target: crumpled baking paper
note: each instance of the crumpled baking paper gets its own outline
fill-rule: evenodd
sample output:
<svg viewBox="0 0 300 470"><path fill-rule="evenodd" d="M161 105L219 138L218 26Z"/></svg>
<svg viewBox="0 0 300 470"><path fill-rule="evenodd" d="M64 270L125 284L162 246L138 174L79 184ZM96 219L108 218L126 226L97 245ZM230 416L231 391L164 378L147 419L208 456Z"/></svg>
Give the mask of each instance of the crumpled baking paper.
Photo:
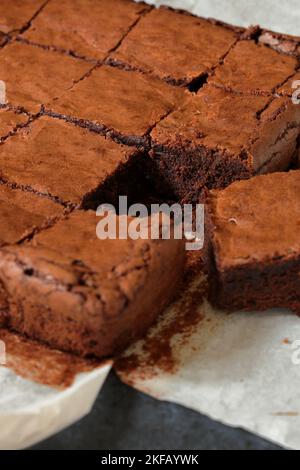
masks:
<svg viewBox="0 0 300 470"><path fill-rule="evenodd" d="M159 399L175 402L198 411L229 425L239 426L290 448L300 448L300 368L297 342L300 338L300 320L290 313L281 311L249 314L239 313L228 315L213 310L206 302L198 307L203 313L203 320L196 326L188 341L183 345L174 338L173 354L179 364L175 373L159 371L150 378L138 372L134 378L122 373L122 378L139 389ZM0 368L0 449L18 449L27 447L54 434L82 417L89 412L112 365L107 364L91 372L80 374L70 388L61 391L26 380L5 368ZM201 16L214 17L233 24L245 26L258 23L269 29L285 33L299 35L300 13L299 0L266 0L262 2L258 0L174 0L153 1L147 2L154 4L167 4L175 8L183 8Z"/></svg>

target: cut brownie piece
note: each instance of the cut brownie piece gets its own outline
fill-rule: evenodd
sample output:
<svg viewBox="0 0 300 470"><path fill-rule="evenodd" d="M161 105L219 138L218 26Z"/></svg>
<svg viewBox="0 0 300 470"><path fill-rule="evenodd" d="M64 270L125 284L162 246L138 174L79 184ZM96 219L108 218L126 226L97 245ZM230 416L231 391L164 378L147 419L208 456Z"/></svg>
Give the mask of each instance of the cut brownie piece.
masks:
<svg viewBox="0 0 300 470"><path fill-rule="evenodd" d="M206 232L206 248L207 260L210 267L210 301L219 308L227 310L265 310L269 308L290 308L300 314L300 242L299 237L300 215L300 171L292 171L288 173L275 173L271 175L259 176L247 181L236 182L224 190L210 192L207 198Z"/></svg>
<svg viewBox="0 0 300 470"><path fill-rule="evenodd" d="M164 180L177 197L191 201L197 201L204 187L215 188L224 187L237 179L246 178L255 174L287 169L296 150L296 142L299 134L300 114L300 106L295 106L289 98L282 97L270 99L262 96L251 96L232 94L216 87L205 85L197 96L191 98L188 104L171 114L157 125L151 133L152 145L151 156Z"/></svg>
<svg viewBox="0 0 300 470"><path fill-rule="evenodd" d="M140 145L147 143L147 135L154 125L170 112L183 103L189 93L184 90L167 85L159 80L134 71L127 72L116 68L104 65L94 70L86 79L82 80L53 105L52 114L62 116L83 126L90 127L100 132L122 141L126 144Z"/></svg>
<svg viewBox="0 0 300 470"><path fill-rule="evenodd" d="M32 193L23 191L9 187L0 183L0 245L9 244L13 244L21 241L25 238L51 223L64 213L64 207L46 198L40 197Z"/></svg>
<svg viewBox="0 0 300 470"><path fill-rule="evenodd" d="M177 292L183 271L184 257L184 240L110 240L99 240L96 236L96 226L99 220L92 211L80 211L74 213L51 228L37 235L30 245L3 248L0 253L1 303L8 305L5 326L44 342L53 347L87 356L92 355L99 357L109 356L119 351L133 340L142 335Z"/></svg>
<svg viewBox="0 0 300 470"><path fill-rule="evenodd" d="M142 3L138 4L128 0L109 0L109 6L107 0L59 0L51 0L34 20L29 28L22 37L39 44L49 46L53 46L58 49L66 50L79 55L94 59L104 59L108 52L118 45L124 36L139 18L139 15L151 8Z"/></svg>
<svg viewBox="0 0 300 470"><path fill-rule="evenodd" d="M27 115L19 113L15 113L7 108L0 108L0 142L9 135L16 131L20 127L24 126L28 123L29 119Z"/></svg>
<svg viewBox="0 0 300 470"><path fill-rule="evenodd" d="M253 41L245 40L237 43L229 53L225 59L223 64L217 67L208 82L216 85L230 91L245 93L272 93L290 77L294 74L299 64L296 58L288 55L282 54L262 44L257 44Z"/></svg>
<svg viewBox="0 0 300 470"><path fill-rule="evenodd" d="M213 66L217 65L219 61L228 51L236 41L238 35L236 31L213 23L181 11L176 11L163 7L152 11L143 17L127 36L117 50L111 56L112 61L117 64L123 64L146 72L150 72L174 85L187 85L205 75Z"/></svg>
<svg viewBox="0 0 300 470"><path fill-rule="evenodd" d="M0 179L23 188L48 196L66 205L85 205L86 201L92 198L106 181L117 173L124 173L126 165L131 165L131 159L136 160L139 154L135 148L120 146L104 137L61 120L55 119L46 116L38 119L5 141L0 147Z"/></svg>
<svg viewBox="0 0 300 470"><path fill-rule="evenodd" d="M1 78L6 84L7 103L16 107L22 107L31 112L38 112L42 104L46 104L58 97L89 71L91 67L87 62L36 47L19 43L10 43L0 50L0 62Z"/></svg>
<svg viewBox="0 0 300 470"><path fill-rule="evenodd" d="M28 25L32 19L40 10L45 3L46 0L1 0L0 5L0 31L4 33L10 33L20 31Z"/></svg>

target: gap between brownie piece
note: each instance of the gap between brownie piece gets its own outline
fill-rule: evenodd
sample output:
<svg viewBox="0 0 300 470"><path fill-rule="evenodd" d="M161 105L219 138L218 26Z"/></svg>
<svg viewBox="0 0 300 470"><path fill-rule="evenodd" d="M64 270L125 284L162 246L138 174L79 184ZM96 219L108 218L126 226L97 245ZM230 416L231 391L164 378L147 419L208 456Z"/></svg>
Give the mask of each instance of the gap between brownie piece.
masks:
<svg viewBox="0 0 300 470"><path fill-rule="evenodd" d="M155 127L151 133L151 157L162 178L171 188L177 198L186 202L198 202L204 187L213 188L224 187L238 179L248 178L256 174L284 170L288 168L295 153L300 129L300 106L293 105L290 98L280 97L246 96L234 94L210 85L205 85L197 96L193 96L182 108L170 114Z"/></svg>
<svg viewBox="0 0 300 470"><path fill-rule="evenodd" d="M254 311L266 310L270 308L288 308L300 314L300 258L299 253L300 201L299 196L300 170L283 173L277 173L255 177L247 181L236 182L224 190L212 190L206 194L206 214L205 255L210 284L209 299L218 308L231 311L245 310Z"/></svg>

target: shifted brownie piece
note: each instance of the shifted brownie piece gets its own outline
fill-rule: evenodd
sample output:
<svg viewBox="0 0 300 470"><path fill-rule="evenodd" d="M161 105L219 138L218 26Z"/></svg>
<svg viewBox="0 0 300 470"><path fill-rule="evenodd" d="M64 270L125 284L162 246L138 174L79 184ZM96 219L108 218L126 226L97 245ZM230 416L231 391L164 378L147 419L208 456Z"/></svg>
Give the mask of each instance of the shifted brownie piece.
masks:
<svg viewBox="0 0 300 470"><path fill-rule="evenodd" d="M118 173L122 173L127 164L131 164L131 159L139 158L136 148L121 146L104 137L61 120L55 119L45 116L36 120L27 127L19 131L0 145L0 179L16 185L56 199L65 204L82 205L86 200L91 198L108 179Z"/></svg>
<svg viewBox="0 0 300 470"><path fill-rule="evenodd" d="M299 236L300 218L300 171L292 171L288 173L275 173L271 175L259 176L247 181L236 182L224 190L220 191L212 190L206 200L207 205L206 226L207 261L210 267L210 301L220 308L227 310L265 310L269 308L290 308L300 314L300 240Z"/></svg>
<svg viewBox="0 0 300 470"><path fill-rule="evenodd" d="M15 42L5 46L0 51L0 62L1 78L6 84L7 103L16 107L22 107L31 112L38 112L42 104L46 104L58 97L89 71L91 67L87 62L36 47Z"/></svg>
<svg viewBox="0 0 300 470"><path fill-rule="evenodd" d="M147 135L154 125L170 112L183 103L189 93L184 90L167 85L159 80L134 71L127 72L110 66L101 66L93 71L88 77L77 84L52 106L53 115L60 115L85 127L89 127L120 140L127 144L145 144Z"/></svg>
<svg viewBox="0 0 300 470"><path fill-rule="evenodd" d="M39 11L44 4L46 0L1 0L0 5L0 31L4 33L9 33L22 30L26 26L28 25L31 20Z"/></svg>
<svg viewBox="0 0 300 470"><path fill-rule="evenodd" d="M11 188L3 184L0 184L0 245L9 244L13 244L19 242L36 231L52 223L55 219L63 214L64 208L60 205L46 198L43 198L29 192L25 192L18 189Z"/></svg>
<svg viewBox="0 0 300 470"><path fill-rule="evenodd" d="M158 124L151 133L152 145L151 156L164 180L178 198L197 201L204 187L215 188L224 187L237 179L246 178L254 174L286 169L295 153L300 122L300 106L293 105L291 99L283 97L270 99L262 96L250 96L233 94L213 86L205 85L197 96L193 97L183 108L172 113Z"/></svg>
<svg viewBox="0 0 300 470"><path fill-rule="evenodd" d="M288 55L282 54L262 44L257 44L253 41L249 40L244 40L237 43L231 50L225 59L223 64L218 66L209 80L209 82L221 87L227 90L244 93L272 93L290 77L294 74L299 64L296 58Z"/></svg>
<svg viewBox="0 0 300 470"><path fill-rule="evenodd" d="M99 220L92 211L74 213L51 228L37 235L30 245L3 248L0 253L1 304L7 305L7 315L3 322L5 326L44 342L53 347L85 355L108 356L118 351L145 332L157 316L177 293L183 271L184 257L184 240L99 240L96 236L96 226Z"/></svg>
<svg viewBox="0 0 300 470"><path fill-rule="evenodd" d="M29 28L22 37L36 43L61 49L83 56L94 59L104 59L108 52L118 45L124 36L137 20L141 14L150 8L141 2L140 4L127 0L96 0L51 0L34 20Z"/></svg>
<svg viewBox="0 0 300 470"><path fill-rule="evenodd" d="M0 142L5 138L16 130L20 127L25 126L29 119L27 115L19 113L15 113L8 109L4 108L0 109Z"/></svg>
<svg viewBox="0 0 300 470"><path fill-rule="evenodd" d="M213 23L181 11L176 11L166 8L161 8L153 10L142 18L136 26L126 37L119 48L111 56L114 63L121 63L140 70L151 73L173 84L180 85L187 85L206 74L226 54L237 38L237 34L234 30Z"/></svg>

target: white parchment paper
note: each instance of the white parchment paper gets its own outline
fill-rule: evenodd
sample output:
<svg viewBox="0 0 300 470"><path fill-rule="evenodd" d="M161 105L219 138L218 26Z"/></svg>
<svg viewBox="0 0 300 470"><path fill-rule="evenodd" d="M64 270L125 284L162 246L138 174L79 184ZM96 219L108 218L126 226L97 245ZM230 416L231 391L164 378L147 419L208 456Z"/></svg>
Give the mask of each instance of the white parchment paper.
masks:
<svg viewBox="0 0 300 470"><path fill-rule="evenodd" d="M5 367L0 367L0 450L21 449L32 445L63 429L89 413L112 365L108 363L104 366L96 369L91 372L79 374L73 385L62 391L23 379Z"/></svg>

